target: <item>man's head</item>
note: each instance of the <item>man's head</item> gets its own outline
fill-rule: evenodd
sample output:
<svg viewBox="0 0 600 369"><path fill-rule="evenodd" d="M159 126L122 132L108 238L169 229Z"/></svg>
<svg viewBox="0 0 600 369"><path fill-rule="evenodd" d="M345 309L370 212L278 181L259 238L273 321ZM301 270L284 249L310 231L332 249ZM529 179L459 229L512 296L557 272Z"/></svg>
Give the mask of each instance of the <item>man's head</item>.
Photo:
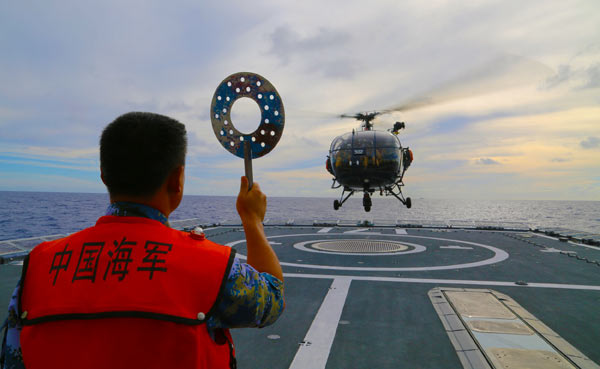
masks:
<svg viewBox="0 0 600 369"><path fill-rule="evenodd" d="M120 116L107 126L102 133L100 140L100 162L102 177L111 197L151 198L162 187L175 170L184 166L187 144L185 126L179 122L166 116L151 113L139 112L132 112Z"/></svg>

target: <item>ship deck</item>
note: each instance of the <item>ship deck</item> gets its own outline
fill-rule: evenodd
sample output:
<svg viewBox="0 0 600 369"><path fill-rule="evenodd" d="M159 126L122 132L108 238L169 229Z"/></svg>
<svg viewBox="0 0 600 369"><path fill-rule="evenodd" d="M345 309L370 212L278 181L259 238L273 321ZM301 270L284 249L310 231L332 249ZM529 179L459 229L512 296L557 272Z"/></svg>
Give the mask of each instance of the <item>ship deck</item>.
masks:
<svg viewBox="0 0 600 369"><path fill-rule="evenodd" d="M600 358L600 248L552 233L554 236L517 226L447 226L431 224L374 224L370 222L307 222L303 224L288 221L265 226L268 238L281 261L285 277L286 311L274 325L260 329L236 329L232 331L236 345L239 368L282 368L305 369L328 368L481 368L519 367L542 368L599 368ZM0 267L0 293L6 304L20 273L20 266L9 264L42 240L38 239L0 241L0 250L7 265ZM238 224L204 225L207 239L236 248L239 258L244 258L246 252L243 230ZM179 228L188 229L194 226L193 219L176 224Z"/></svg>

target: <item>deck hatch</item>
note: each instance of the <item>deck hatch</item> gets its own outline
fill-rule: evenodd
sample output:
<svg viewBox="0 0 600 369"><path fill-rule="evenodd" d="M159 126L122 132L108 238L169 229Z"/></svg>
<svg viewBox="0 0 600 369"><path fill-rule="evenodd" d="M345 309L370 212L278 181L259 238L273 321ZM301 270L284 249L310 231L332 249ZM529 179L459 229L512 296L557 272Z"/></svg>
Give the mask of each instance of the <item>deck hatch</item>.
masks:
<svg viewBox="0 0 600 369"><path fill-rule="evenodd" d="M475 320L471 321L465 321L471 330L479 332L488 333L514 334L525 335L532 335L535 333L524 324L518 320L501 322L501 321Z"/></svg>
<svg viewBox="0 0 600 369"><path fill-rule="evenodd" d="M541 350L528 350L512 348L493 348L489 350L491 359L497 368L519 368L542 369L575 369L576 367L569 363L561 356L552 352Z"/></svg>
<svg viewBox="0 0 600 369"><path fill-rule="evenodd" d="M538 369L589 368L600 369L600 367L539 320L507 295L488 289L478 289L439 287L429 291L428 295L464 368L469 369L525 368Z"/></svg>
<svg viewBox="0 0 600 369"><path fill-rule="evenodd" d="M449 291L445 293L449 299L453 304L458 313L467 317L489 318L508 319L515 319L516 316L503 306L494 296L487 292L475 292Z"/></svg>
<svg viewBox="0 0 600 369"><path fill-rule="evenodd" d="M331 241L319 242L312 244L312 248L320 250L350 253L388 253L408 250L410 248L403 244L396 242L372 240L337 240L335 241Z"/></svg>

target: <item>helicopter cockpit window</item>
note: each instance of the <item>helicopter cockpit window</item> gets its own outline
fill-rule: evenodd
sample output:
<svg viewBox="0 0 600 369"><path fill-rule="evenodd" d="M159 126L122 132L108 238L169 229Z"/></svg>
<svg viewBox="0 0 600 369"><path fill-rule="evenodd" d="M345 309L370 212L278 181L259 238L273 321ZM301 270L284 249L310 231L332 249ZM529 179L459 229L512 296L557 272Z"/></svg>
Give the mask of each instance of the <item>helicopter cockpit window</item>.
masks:
<svg viewBox="0 0 600 369"><path fill-rule="evenodd" d="M364 131L366 132L361 132L357 133L356 138L355 136L353 147L356 148L362 148L366 149L373 148L374 142L374 132L372 131Z"/></svg>
<svg viewBox="0 0 600 369"><path fill-rule="evenodd" d="M400 147L400 143L398 139L394 136L387 134L383 135L378 135L376 138L376 147L379 148L398 148Z"/></svg>
<svg viewBox="0 0 600 369"><path fill-rule="evenodd" d="M341 144L343 141L342 137L338 137L332 142L331 146L331 150L337 150L339 149Z"/></svg>
<svg viewBox="0 0 600 369"><path fill-rule="evenodd" d="M339 137L332 143L332 148L331 146L332 151L339 150L347 149L351 149L352 147L352 135L353 134L349 133L343 135Z"/></svg>

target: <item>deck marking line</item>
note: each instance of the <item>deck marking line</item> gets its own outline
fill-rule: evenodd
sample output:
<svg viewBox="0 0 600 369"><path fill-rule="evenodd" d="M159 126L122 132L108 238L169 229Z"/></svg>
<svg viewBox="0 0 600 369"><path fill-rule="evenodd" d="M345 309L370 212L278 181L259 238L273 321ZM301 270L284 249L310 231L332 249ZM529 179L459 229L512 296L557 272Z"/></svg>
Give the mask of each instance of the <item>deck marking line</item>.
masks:
<svg viewBox="0 0 600 369"><path fill-rule="evenodd" d="M325 297L303 341L310 344L300 346L289 368L292 369L325 369L327 361L345 303L349 288L352 279L345 277L335 277L332 283L329 291Z"/></svg>
<svg viewBox="0 0 600 369"><path fill-rule="evenodd" d="M333 229L331 227L328 227L320 229L317 233L327 233Z"/></svg>
<svg viewBox="0 0 600 369"><path fill-rule="evenodd" d="M563 250L558 249L550 247L551 248L547 248L545 249L539 250L540 252L551 253L563 252Z"/></svg>
<svg viewBox="0 0 600 369"><path fill-rule="evenodd" d="M395 232L396 234L400 234L405 235L407 234L407 231L405 229L397 228L396 227Z"/></svg>
<svg viewBox="0 0 600 369"><path fill-rule="evenodd" d="M387 267L350 267L306 264L291 263L285 262L279 262L283 266L306 268L331 270L362 271L419 271L446 270L477 267L497 263L506 260L510 255L503 250L490 246L473 242L452 239L420 236L387 234L381 234L377 233L378 236L385 237L391 236L392 237L427 239L440 240L446 242L451 241L459 243L477 246L490 250L496 254L491 258L476 262L462 264L438 266L416 267L403 267L399 268ZM313 234L300 234L284 235L268 236L267 239L287 237L304 236L315 236L314 232ZM226 243L225 245L231 247L247 241L243 239ZM247 256L237 252L236 257L246 260ZM361 237L365 233L354 234ZM374 233L367 233L368 234L376 234ZM352 233L347 235L353 235Z"/></svg>
<svg viewBox="0 0 600 369"><path fill-rule="evenodd" d="M357 229L356 229L348 231L342 232L345 233L354 233L365 232L369 231L369 228L359 228Z"/></svg>
<svg viewBox="0 0 600 369"><path fill-rule="evenodd" d="M572 241L568 241L568 243L574 245L574 246L578 246L588 248L596 251L600 251L600 249L596 246L587 245L580 243L579 243ZM556 241L558 241L558 237L554 237L543 234L535 233L530 233L530 234L541 237L549 239Z"/></svg>
<svg viewBox="0 0 600 369"><path fill-rule="evenodd" d="M361 234L378 235L382 233L378 232L374 232L369 228L358 228L360 229L356 229L349 231L342 232L345 234L357 234L359 233Z"/></svg>
<svg viewBox="0 0 600 369"><path fill-rule="evenodd" d="M596 246L592 246L579 243L571 241L568 241L568 243L573 245L576 246L584 247L590 249L597 251L599 251L599 248Z"/></svg>
<svg viewBox="0 0 600 369"><path fill-rule="evenodd" d="M502 286L525 288L552 288L563 289L600 291L600 285L581 285L569 284L547 283L538 283L528 282L528 285L516 285L515 282L503 281L468 280L438 279L409 278L391 277L358 276L315 274L284 273L284 277L289 278L339 279L340 278L346 278L351 280L362 281L387 282L410 283L440 284L475 285Z"/></svg>

